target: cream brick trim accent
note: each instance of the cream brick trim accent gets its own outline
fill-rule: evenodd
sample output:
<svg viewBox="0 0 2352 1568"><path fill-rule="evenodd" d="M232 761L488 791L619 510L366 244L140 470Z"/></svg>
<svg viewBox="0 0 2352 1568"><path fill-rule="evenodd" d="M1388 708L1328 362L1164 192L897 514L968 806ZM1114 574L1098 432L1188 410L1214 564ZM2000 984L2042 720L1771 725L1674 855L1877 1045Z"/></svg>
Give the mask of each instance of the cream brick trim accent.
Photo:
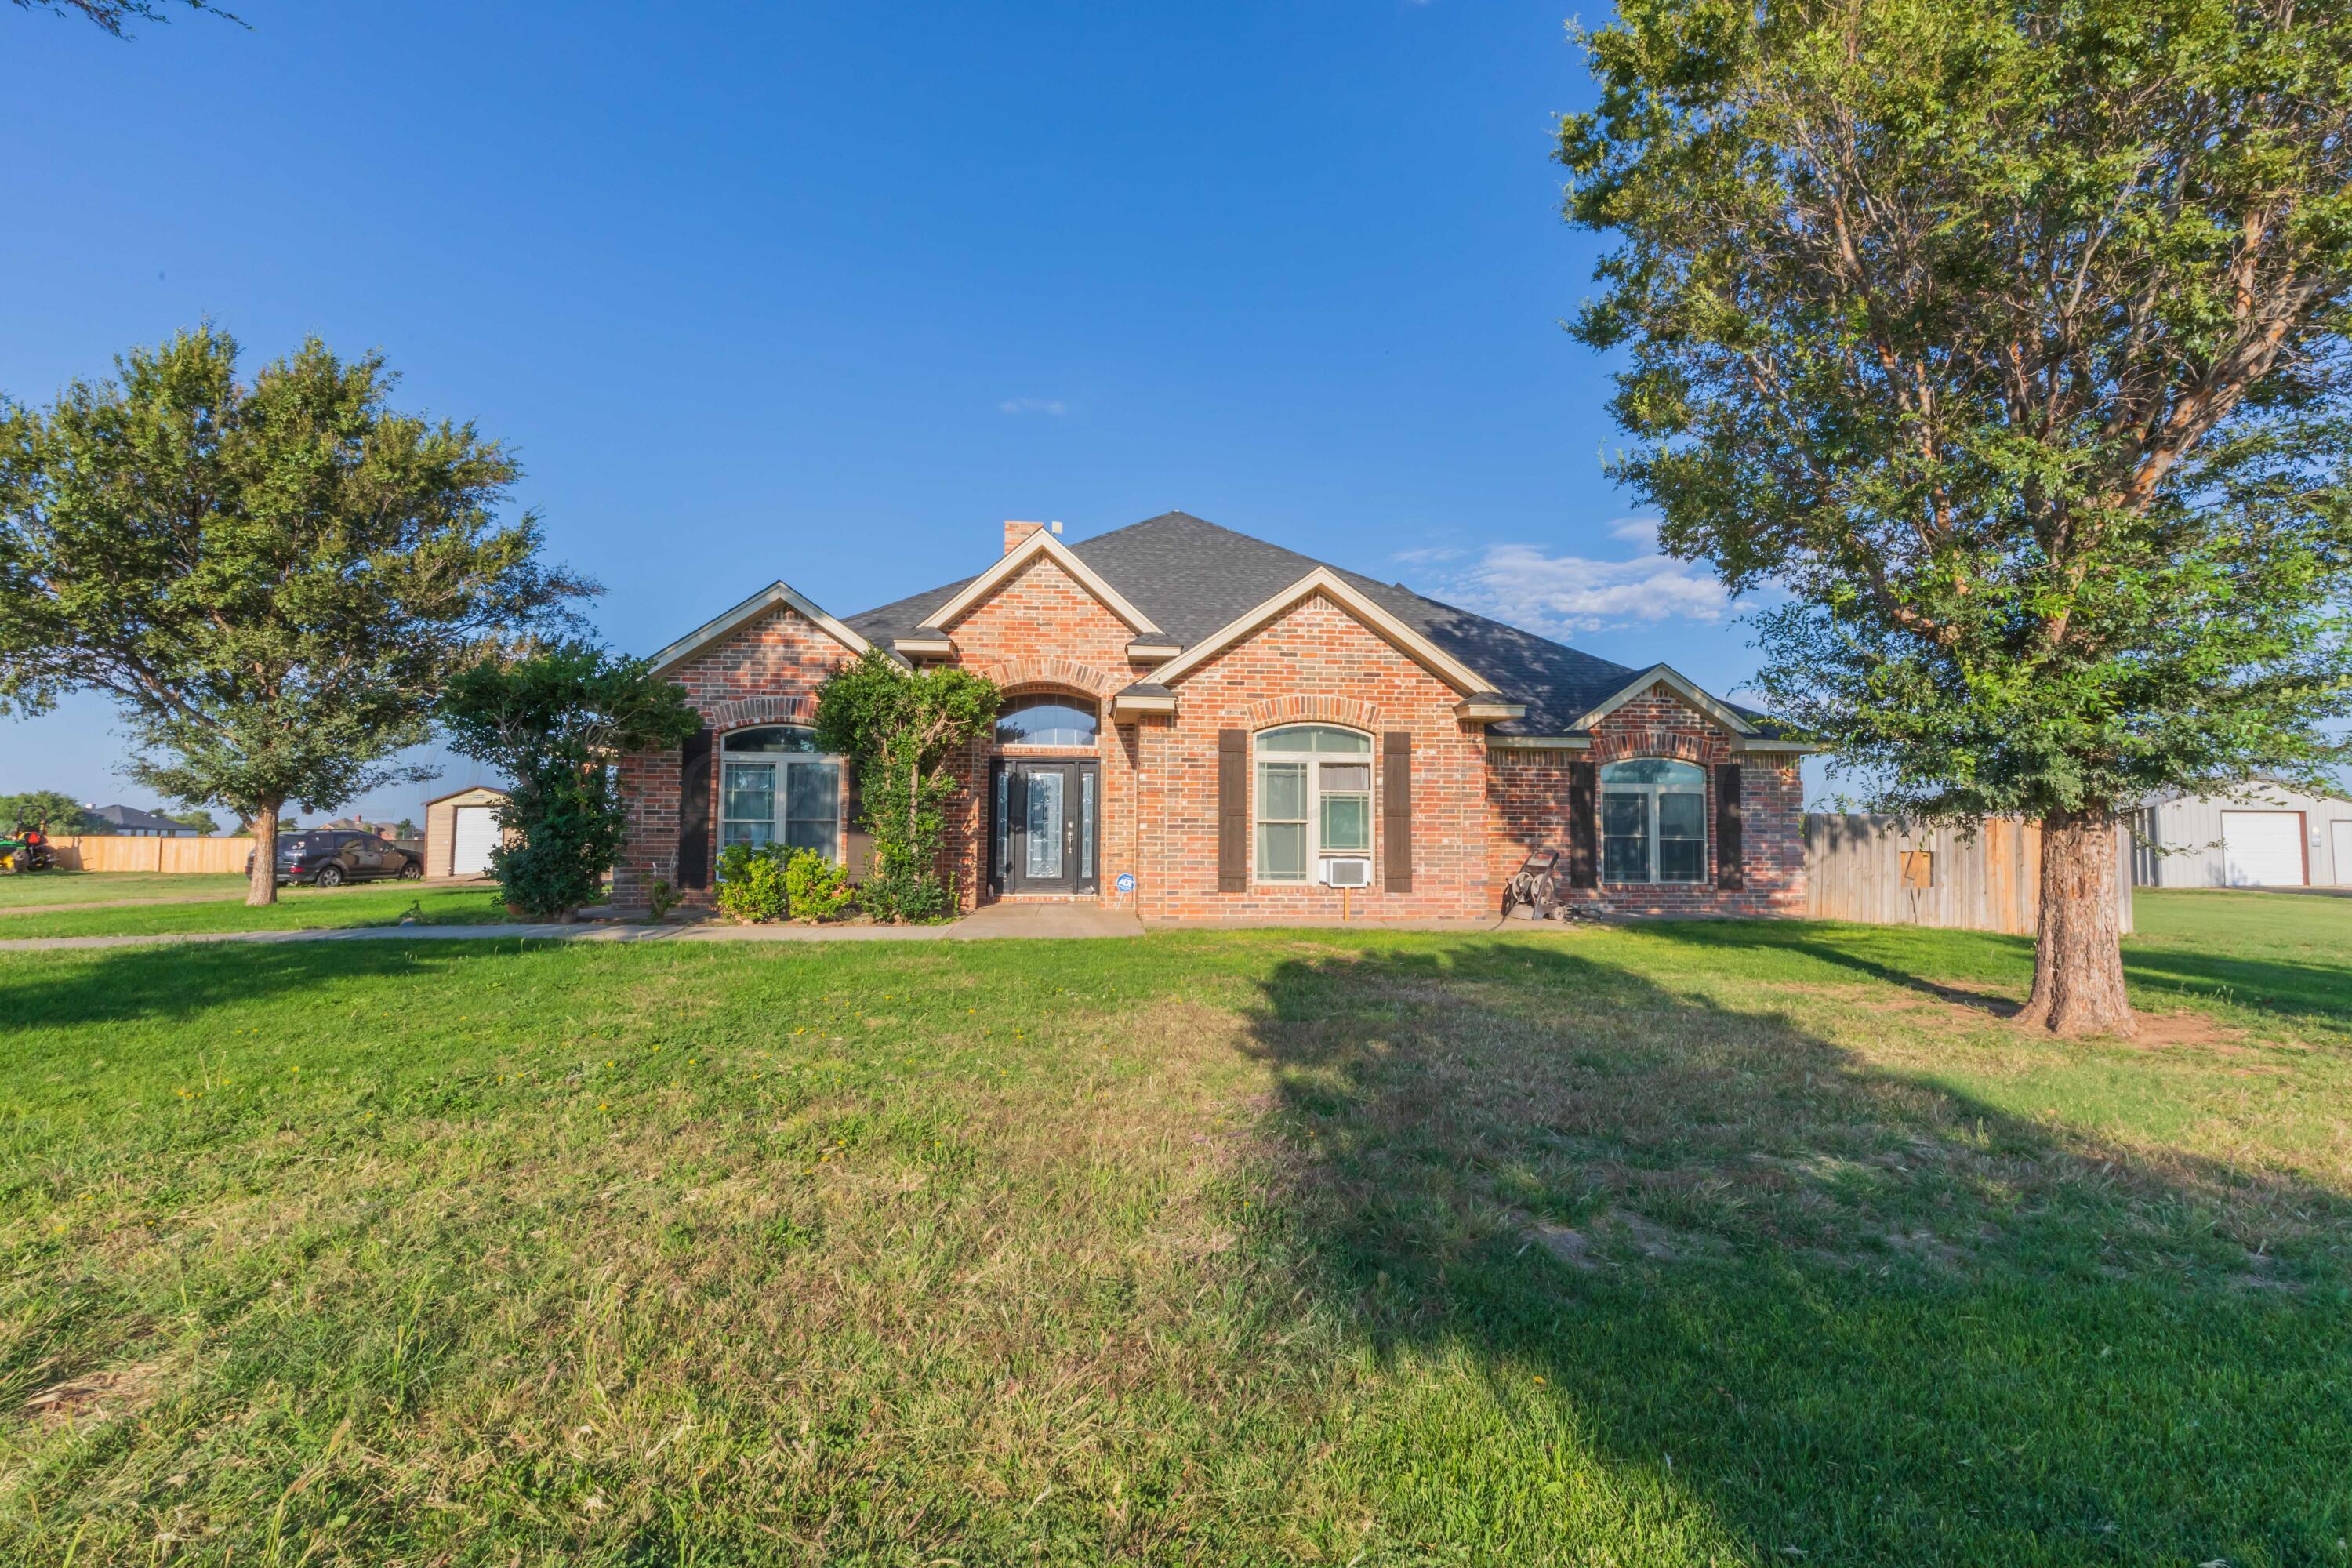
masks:
<svg viewBox="0 0 2352 1568"><path fill-rule="evenodd" d="M1053 687L1077 690L1106 699L1129 683L1130 677L1117 676L1063 655L1031 657L1016 656L980 668L977 671L1008 691L1031 687Z"/></svg>
<svg viewBox="0 0 2352 1568"><path fill-rule="evenodd" d="M1598 736L1591 752L1594 762L1603 763L1627 758L1664 757L1704 765L1711 761L1706 738L1685 731L1649 728Z"/></svg>
<svg viewBox="0 0 2352 1568"><path fill-rule="evenodd" d="M1247 726L1252 731L1281 725L1307 722L1330 723L1369 731L1378 731L1381 723L1380 710L1373 703L1317 694L1295 694L1252 702L1246 709Z"/></svg>
<svg viewBox="0 0 2352 1568"><path fill-rule="evenodd" d="M813 696L764 696L721 701L705 711L706 721L714 731L723 732L754 726L781 724L807 728L814 722L814 701Z"/></svg>

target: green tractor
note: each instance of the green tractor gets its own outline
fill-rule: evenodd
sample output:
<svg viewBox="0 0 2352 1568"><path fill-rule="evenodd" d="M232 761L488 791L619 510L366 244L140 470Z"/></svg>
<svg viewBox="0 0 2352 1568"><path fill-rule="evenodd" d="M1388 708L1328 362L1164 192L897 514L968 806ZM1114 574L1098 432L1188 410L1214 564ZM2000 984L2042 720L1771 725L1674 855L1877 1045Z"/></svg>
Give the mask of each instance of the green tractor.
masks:
<svg viewBox="0 0 2352 1568"><path fill-rule="evenodd" d="M0 859L19 874L54 869L55 858L43 825L28 826L20 822L9 836L0 837Z"/></svg>

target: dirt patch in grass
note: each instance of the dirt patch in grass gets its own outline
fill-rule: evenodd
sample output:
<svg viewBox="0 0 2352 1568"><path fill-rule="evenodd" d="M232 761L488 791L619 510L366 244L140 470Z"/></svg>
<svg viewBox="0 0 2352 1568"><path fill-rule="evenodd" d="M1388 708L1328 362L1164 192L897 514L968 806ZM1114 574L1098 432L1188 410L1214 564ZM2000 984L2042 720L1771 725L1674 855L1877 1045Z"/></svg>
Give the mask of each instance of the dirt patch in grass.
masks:
<svg viewBox="0 0 2352 1568"><path fill-rule="evenodd" d="M57 1424L79 1420L100 1420L119 1415L151 1402L159 1379L161 1362L152 1361L91 1372L48 1384L28 1397L18 1414L40 1424Z"/></svg>
<svg viewBox="0 0 2352 1568"><path fill-rule="evenodd" d="M2164 1013L2143 1011L2137 1013L2138 1030L2133 1037L2115 1042L2131 1049L2157 1050L2183 1047L2200 1047L2233 1054L2257 1055L2260 1051L2242 1043L2247 1037L2245 1030L2222 1025L2208 1014L2186 1009Z"/></svg>

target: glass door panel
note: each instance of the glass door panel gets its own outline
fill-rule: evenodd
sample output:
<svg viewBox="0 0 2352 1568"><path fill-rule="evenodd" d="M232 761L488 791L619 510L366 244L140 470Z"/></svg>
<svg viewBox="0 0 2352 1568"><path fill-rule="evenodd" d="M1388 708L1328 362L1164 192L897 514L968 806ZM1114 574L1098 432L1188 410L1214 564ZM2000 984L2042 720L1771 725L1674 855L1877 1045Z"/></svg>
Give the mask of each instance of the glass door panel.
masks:
<svg viewBox="0 0 2352 1568"><path fill-rule="evenodd" d="M1098 768L1096 763L1006 759L997 762L992 784L990 879L1000 892L1085 892L1096 888L1101 802Z"/></svg>
<svg viewBox="0 0 2352 1568"><path fill-rule="evenodd" d="M1029 773L1024 828L1024 879L1034 881L1059 879L1063 870L1064 803L1065 771L1057 768Z"/></svg>

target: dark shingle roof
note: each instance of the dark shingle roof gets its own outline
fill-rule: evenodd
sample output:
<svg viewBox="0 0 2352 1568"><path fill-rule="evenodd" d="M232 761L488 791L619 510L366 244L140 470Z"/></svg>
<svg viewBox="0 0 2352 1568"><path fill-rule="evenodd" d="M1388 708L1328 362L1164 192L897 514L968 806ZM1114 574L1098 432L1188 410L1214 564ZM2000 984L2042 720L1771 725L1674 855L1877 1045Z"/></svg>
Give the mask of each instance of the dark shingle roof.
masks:
<svg viewBox="0 0 2352 1568"><path fill-rule="evenodd" d="M192 836L197 831L186 824L138 808L114 805L94 809L90 814L120 830L136 830L170 836Z"/></svg>
<svg viewBox="0 0 2352 1568"><path fill-rule="evenodd" d="M1383 583L1181 512L1174 511L1067 545L1070 550L1174 640L1190 647L1322 565L1496 685L1506 697L1528 706L1526 718L1489 727L1501 734L1559 734L1589 710L1623 688L1639 671L1423 595L1398 584ZM849 626L877 643L912 634L974 579L968 578L844 618Z"/></svg>

